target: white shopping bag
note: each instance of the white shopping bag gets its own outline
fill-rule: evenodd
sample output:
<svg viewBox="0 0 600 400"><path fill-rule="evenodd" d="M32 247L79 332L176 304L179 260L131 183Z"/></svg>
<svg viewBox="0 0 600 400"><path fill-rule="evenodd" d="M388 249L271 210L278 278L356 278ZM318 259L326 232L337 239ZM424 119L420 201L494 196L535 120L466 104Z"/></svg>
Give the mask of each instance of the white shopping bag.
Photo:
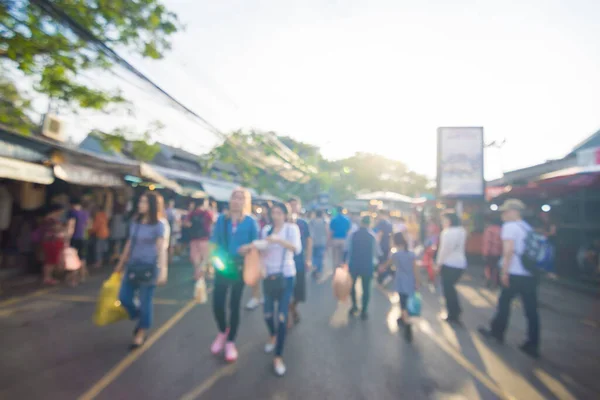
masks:
<svg viewBox="0 0 600 400"><path fill-rule="evenodd" d="M194 297L197 302L201 304L203 304L207 302L207 292L206 283L204 278L201 278L197 280L195 287Z"/></svg>

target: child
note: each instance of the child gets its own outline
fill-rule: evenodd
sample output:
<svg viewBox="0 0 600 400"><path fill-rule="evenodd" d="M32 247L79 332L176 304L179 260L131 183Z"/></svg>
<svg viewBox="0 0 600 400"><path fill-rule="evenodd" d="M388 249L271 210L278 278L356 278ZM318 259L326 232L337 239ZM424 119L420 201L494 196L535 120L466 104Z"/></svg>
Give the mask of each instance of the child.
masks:
<svg viewBox="0 0 600 400"><path fill-rule="evenodd" d="M420 285L419 273L415 254L408 250L408 244L402 232L398 232L393 235L393 239L396 252L391 254L390 258L386 264L395 266L395 289L400 298L401 312L401 318L398 319L398 324L404 326L405 339L409 342L412 341L412 329L409 318L407 307L409 297L414 294L415 291Z"/></svg>

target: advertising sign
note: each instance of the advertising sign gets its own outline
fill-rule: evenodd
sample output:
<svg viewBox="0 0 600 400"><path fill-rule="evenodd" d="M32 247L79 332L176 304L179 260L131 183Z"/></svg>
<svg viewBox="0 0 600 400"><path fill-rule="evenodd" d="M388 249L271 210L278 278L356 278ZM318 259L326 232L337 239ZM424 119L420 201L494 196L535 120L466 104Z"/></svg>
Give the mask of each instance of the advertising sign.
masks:
<svg viewBox="0 0 600 400"><path fill-rule="evenodd" d="M439 197L454 198L465 198L484 197L485 193L484 166L484 136L482 127L440 127L438 131L437 189Z"/></svg>

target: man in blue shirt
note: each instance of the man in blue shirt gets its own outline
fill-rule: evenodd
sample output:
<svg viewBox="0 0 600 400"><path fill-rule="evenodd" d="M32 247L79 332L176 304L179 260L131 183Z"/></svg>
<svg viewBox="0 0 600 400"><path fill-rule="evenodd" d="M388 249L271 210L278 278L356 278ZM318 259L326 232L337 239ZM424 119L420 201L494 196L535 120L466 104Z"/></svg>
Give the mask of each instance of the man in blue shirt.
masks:
<svg viewBox="0 0 600 400"><path fill-rule="evenodd" d="M333 263L333 267L336 268L343 263L343 259L344 249L347 237L352 225L350 219L343 214L343 207L339 206L337 208L337 216L332 219L330 223L330 232Z"/></svg>
<svg viewBox="0 0 600 400"><path fill-rule="evenodd" d="M371 219L368 215L361 219L361 224L360 228L349 236L347 246L347 255L349 270L353 279L353 283L351 292L352 304L350 315L354 316L358 311L355 287L357 279L360 276L363 290L362 300L361 319L366 320L368 316L367 310L370 297L371 285L371 281L379 253L379 246L376 238L369 228L371 225Z"/></svg>

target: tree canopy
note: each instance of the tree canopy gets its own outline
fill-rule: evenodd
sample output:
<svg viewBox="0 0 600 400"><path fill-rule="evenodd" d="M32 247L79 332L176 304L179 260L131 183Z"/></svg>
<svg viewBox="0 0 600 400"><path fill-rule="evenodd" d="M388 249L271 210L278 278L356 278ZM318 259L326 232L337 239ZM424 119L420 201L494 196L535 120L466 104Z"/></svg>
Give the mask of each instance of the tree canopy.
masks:
<svg viewBox="0 0 600 400"><path fill-rule="evenodd" d="M286 146L301 159L301 164L296 166L308 178L301 181L283 178L280 171L272 165L262 164L256 160L263 160L273 156L275 149L272 142L265 139L266 133L256 131L246 134L240 131L230 134L229 139L211 152L211 159L230 163L242 172L243 183L262 192L266 191L277 196L296 195L306 200L313 200L322 192L329 192L333 201L338 202L353 198L358 193L376 191L391 191L410 196L417 196L431 191L431 183L429 178L409 169L403 162L386 158L376 154L358 153L351 157L334 161L326 160L317 146L307 144L285 136L277 136L278 141Z"/></svg>
<svg viewBox="0 0 600 400"><path fill-rule="evenodd" d="M57 17L48 15L46 11L38 6L39 1L11 0L0 2L0 62L4 68L15 68L32 79L34 91L52 99L57 106L90 109L102 111L112 104L123 104L126 100L119 91L106 91L85 83L81 78L86 71L108 70L114 66L114 60L96 44L85 39ZM50 3L57 9L61 10L74 22L88 31L97 39L113 48L126 51L152 59L160 59L170 48L169 38L181 28L176 16L157 0L54 0ZM30 103L10 100L3 106L17 114L29 111ZM27 128L24 122L13 120L15 130Z"/></svg>

